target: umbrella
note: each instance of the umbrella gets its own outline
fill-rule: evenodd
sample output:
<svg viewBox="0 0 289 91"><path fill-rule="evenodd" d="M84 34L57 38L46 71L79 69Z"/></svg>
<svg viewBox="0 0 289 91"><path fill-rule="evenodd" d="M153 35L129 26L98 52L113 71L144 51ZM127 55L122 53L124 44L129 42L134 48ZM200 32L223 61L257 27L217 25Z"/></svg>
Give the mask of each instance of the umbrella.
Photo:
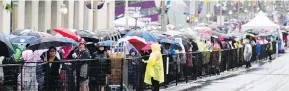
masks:
<svg viewBox="0 0 289 91"><path fill-rule="evenodd" d="M167 36L160 33L152 33L155 37L158 42L162 40L163 39L168 39L168 37Z"/></svg>
<svg viewBox="0 0 289 91"><path fill-rule="evenodd" d="M164 39L160 41L162 45L165 45L166 43L171 44L171 47L175 49L180 49L181 51L182 48L180 44L175 42L175 41L168 39Z"/></svg>
<svg viewBox="0 0 289 91"><path fill-rule="evenodd" d="M40 38L31 42L30 41L30 46L28 48L32 50L45 49L46 49L53 46L53 47L57 47L62 46L70 43L64 41L63 39L62 41L62 38L54 36L50 36L52 37L46 37Z"/></svg>
<svg viewBox="0 0 289 91"><path fill-rule="evenodd" d="M176 35L178 35L182 34L182 33L178 31L171 30L164 33L164 34L168 35L172 37Z"/></svg>
<svg viewBox="0 0 289 91"><path fill-rule="evenodd" d="M77 45L78 43L78 42L69 38L65 37L59 37L65 42L70 43L74 45Z"/></svg>
<svg viewBox="0 0 289 91"><path fill-rule="evenodd" d="M65 37L58 33L54 36L59 37L64 41L67 42L72 43L72 45L77 45L78 43L78 42L72 39Z"/></svg>
<svg viewBox="0 0 289 91"><path fill-rule="evenodd" d="M128 36L137 36L142 38L146 40L144 41L151 42L157 42L156 37L155 39L154 35L147 31L140 30L137 30L133 31L129 31L125 36L125 37Z"/></svg>
<svg viewBox="0 0 289 91"><path fill-rule="evenodd" d="M21 35L25 35L33 31L29 29L18 29L13 31L12 30L11 34L21 36Z"/></svg>
<svg viewBox="0 0 289 91"><path fill-rule="evenodd" d="M117 44L119 44L119 42L122 42L127 41L131 43L137 50L141 50L146 44L146 43L145 39L135 36L126 36L126 37L119 40Z"/></svg>
<svg viewBox="0 0 289 91"><path fill-rule="evenodd" d="M140 50L151 50L151 45L153 44L157 44L154 42L149 42Z"/></svg>
<svg viewBox="0 0 289 91"><path fill-rule="evenodd" d="M113 46L115 43L115 41L111 40L105 40L107 41L103 41L101 42L105 45L103 46Z"/></svg>
<svg viewBox="0 0 289 91"><path fill-rule="evenodd" d="M205 36L212 36L213 34L211 31L207 30L203 30L199 31L199 34Z"/></svg>
<svg viewBox="0 0 289 91"><path fill-rule="evenodd" d="M13 38L12 38L9 40L13 43L30 43L32 41L36 40L37 38L33 36L18 36Z"/></svg>
<svg viewBox="0 0 289 91"><path fill-rule="evenodd" d="M99 42L99 40L96 35L96 33L86 30L79 30L75 31L75 33L85 40L87 42Z"/></svg>
<svg viewBox="0 0 289 91"><path fill-rule="evenodd" d="M70 38L76 41L80 41L78 42L82 41L81 37L77 35L77 34L73 32L68 29L62 28L54 28L54 31L64 36L65 37Z"/></svg>
<svg viewBox="0 0 289 91"><path fill-rule="evenodd" d="M44 32L39 32L32 31L24 33L23 33L17 36L32 36L36 38L39 38L53 36L49 34Z"/></svg>
<svg viewBox="0 0 289 91"><path fill-rule="evenodd" d="M1 49L0 47L1 53L0 51L0 56L11 57L12 56L14 52L13 47L10 41L10 37L9 39L10 36L2 35L0 35L0 43Z"/></svg>
<svg viewBox="0 0 289 91"><path fill-rule="evenodd" d="M81 37L85 37L92 38L97 37L95 36L96 34L95 33L87 30L78 30L74 32Z"/></svg>

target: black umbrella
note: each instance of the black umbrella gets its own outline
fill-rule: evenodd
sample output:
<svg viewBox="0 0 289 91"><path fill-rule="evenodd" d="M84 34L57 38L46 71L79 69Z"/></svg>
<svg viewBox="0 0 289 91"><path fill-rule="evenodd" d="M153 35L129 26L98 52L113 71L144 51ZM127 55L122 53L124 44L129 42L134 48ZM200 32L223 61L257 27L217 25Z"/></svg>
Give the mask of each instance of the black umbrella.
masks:
<svg viewBox="0 0 289 91"><path fill-rule="evenodd" d="M0 43L1 49L0 47L1 53L0 51L0 56L11 57L12 56L14 52L13 47L10 41L10 37L9 36L1 35L0 36Z"/></svg>
<svg viewBox="0 0 289 91"><path fill-rule="evenodd" d="M48 49L50 47L57 47L62 46L70 43L66 42L60 38L55 36L50 36L52 37L46 37L40 38L36 40L29 43L30 45L28 48L32 50L44 49Z"/></svg>
<svg viewBox="0 0 289 91"><path fill-rule="evenodd" d="M75 33L81 37L87 42L98 42L99 40L94 32L93 32L86 30L79 30L75 32Z"/></svg>

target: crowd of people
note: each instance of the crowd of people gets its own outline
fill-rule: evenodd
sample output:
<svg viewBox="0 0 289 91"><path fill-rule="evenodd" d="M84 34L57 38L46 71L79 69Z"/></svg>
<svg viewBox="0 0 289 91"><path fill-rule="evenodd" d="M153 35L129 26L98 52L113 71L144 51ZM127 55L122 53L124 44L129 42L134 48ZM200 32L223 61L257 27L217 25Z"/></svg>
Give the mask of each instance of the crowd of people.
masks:
<svg viewBox="0 0 289 91"><path fill-rule="evenodd" d="M27 91L40 91L44 90L51 91L59 91L66 90L73 91L77 83L79 83L81 91L105 91L107 84L107 80L112 72L112 68L109 51L112 48L105 46L103 42L99 42L94 45L96 51L92 51L88 49L86 43L79 43L79 45L74 48L70 47L69 48L65 47L58 48L54 47L50 47L47 51L39 50L34 51L26 48L22 51L16 48L14 56L16 60L9 58L4 58L1 64L10 64L25 63L20 73L19 68L7 67L3 67L4 76L2 80L5 91L16 91L16 89L21 89ZM158 91L162 83L167 84L173 80L175 74L180 74L180 79L184 79L184 76L190 74L194 74L196 79L196 70L192 53L197 52L202 52L203 62L203 69L202 74L209 74L206 68L210 61L213 69L213 74L220 74L221 51L239 48L244 48L242 56L246 63L245 62L247 68L251 67L250 61L253 54L253 50L252 46L256 46L257 56L260 56L261 49L261 45L267 45L265 49L266 49L269 56L269 60L272 60L273 48L272 41L274 40L264 38L248 36L243 39L223 39L223 40L213 36L208 40L204 40L199 38L194 40L193 39L187 44L183 44L181 49L174 49L170 43L160 44L156 43L151 45L151 50L143 51L139 51L135 49L130 49L125 62L127 65L128 86L132 89L140 89L140 84L147 84L152 85L153 91ZM63 59L77 59L81 62L64 62ZM75 76L79 75L78 80L75 80ZM72 49L70 52L65 49ZM217 52L211 55L210 52ZM45 63L40 66L38 65L41 63ZM64 78L68 81L63 82ZM93 60L84 60L86 59L95 59ZM66 76L69 74L74 76ZM29 43L25 46L28 47ZM193 71L190 73L187 71Z"/></svg>

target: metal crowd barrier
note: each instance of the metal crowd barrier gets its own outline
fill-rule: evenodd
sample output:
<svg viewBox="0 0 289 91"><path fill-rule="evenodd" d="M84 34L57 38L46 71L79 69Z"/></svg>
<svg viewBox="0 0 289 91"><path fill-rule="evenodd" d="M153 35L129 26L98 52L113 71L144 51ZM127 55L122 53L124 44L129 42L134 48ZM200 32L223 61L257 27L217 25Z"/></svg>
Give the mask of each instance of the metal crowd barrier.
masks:
<svg viewBox="0 0 289 91"><path fill-rule="evenodd" d="M5 59L0 66L0 91L88 91L99 91L102 85L106 91L132 91L132 89L138 91L142 91L147 90L152 88L152 87L144 83L144 77L146 64L140 61L148 56L141 56L143 57L125 59L121 58L97 59L82 59L64 60L52 62L11 62L10 63L11 59ZM163 55L163 61L165 78L165 82L160 85L166 87L172 85L177 85L181 82L188 82L191 80L195 80L205 76L217 75L225 71L229 71L244 65L243 53L244 49L239 47L238 49L222 50L220 55L218 51L193 52L189 52L185 54L167 55ZM268 51L266 45L261 45L260 55L258 55L256 50L256 46L253 46L252 50L254 55L252 57L251 62L254 62L259 59L264 59L268 58ZM277 48L274 46L274 50Z"/></svg>

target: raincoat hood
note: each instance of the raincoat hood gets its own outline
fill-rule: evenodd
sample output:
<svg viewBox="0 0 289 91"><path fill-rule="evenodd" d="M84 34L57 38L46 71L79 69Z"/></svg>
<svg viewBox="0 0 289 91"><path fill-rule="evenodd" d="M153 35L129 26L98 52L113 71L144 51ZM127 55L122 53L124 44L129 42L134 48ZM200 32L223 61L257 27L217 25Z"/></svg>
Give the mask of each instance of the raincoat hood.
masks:
<svg viewBox="0 0 289 91"><path fill-rule="evenodd" d="M182 39L180 38L175 38L175 41L181 45L182 50L180 50L181 53L185 53L185 48L182 42Z"/></svg>
<svg viewBox="0 0 289 91"><path fill-rule="evenodd" d="M161 49L161 45L159 44L152 44L151 46L152 52L154 52L159 51L160 53Z"/></svg>

